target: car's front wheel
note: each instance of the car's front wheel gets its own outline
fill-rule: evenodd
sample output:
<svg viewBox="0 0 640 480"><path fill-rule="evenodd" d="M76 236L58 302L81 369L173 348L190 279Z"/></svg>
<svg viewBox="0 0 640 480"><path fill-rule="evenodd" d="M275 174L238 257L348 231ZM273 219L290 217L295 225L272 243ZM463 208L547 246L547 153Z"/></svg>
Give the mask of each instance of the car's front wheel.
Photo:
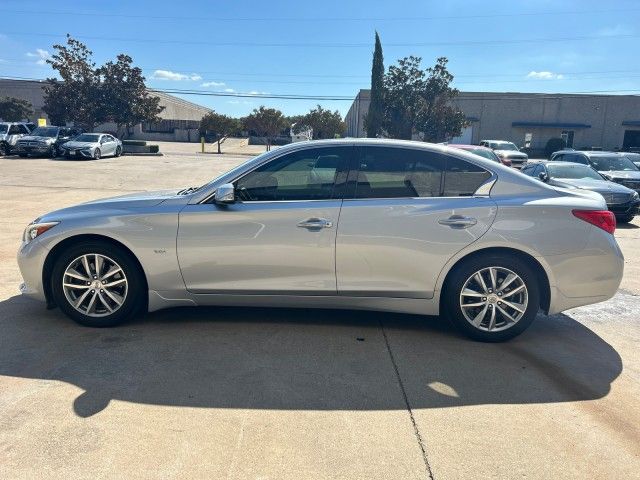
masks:
<svg viewBox="0 0 640 480"><path fill-rule="evenodd" d="M144 286L144 277L137 263L129 253L118 246L100 242L92 242L66 249L56 260L51 274L51 289L55 303L67 315L80 324L92 327L111 327L127 321L136 315L143 304Z"/></svg>
<svg viewBox="0 0 640 480"><path fill-rule="evenodd" d="M98 148L96 148L93 154L93 159L95 159L97 160L101 158L101 150Z"/></svg>
<svg viewBox="0 0 640 480"><path fill-rule="evenodd" d="M488 342L496 342L508 340L522 333L534 320L539 309L540 299L539 285L534 271L524 262L518 258L505 255L488 255L473 258L463 263L453 271L443 294L445 312L458 329L468 336L476 340Z"/></svg>
<svg viewBox="0 0 640 480"><path fill-rule="evenodd" d="M50 151L49 153L51 158L57 158L59 155L59 150L58 148L55 144L51 146Z"/></svg>
<svg viewBox="0 0 640 480"><path fill-rule="evenodd" d="M122 154L122 147L118 146L116 149L115 153L115 157L120 157Z"/></svg>

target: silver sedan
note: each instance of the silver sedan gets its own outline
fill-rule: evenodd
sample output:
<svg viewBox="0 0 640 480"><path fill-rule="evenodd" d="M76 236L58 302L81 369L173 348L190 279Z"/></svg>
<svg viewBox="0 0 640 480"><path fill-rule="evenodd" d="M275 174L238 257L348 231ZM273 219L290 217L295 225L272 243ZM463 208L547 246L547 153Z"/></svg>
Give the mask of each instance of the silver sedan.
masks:
<svg viewBox="0 0 640 480"><path fill-rule="evenodd" d="M110 156L119 157L122 153L123 149L122 142L110 134L92 133L84 133L63 144L61 149L66 158L99 159L104 156Z"/></svg>
<svg viewBox="0 0 640 480"><path fill-rule="evenodd" d="M466 335L481 341L502 341L520 334L531 324L539 310L552 313L609 299L616 291L623 275L623 257L613 235L616 220L598 193L549 186L502 165L458 149L424 143L381 140L330 140L298 143L273 150L255 158L199 188L139 194L95 201L45 214L27 227L17 256L24 281L21 292L58 308L82 325L101 327L117 325L140 312L176 306L217 305L245 305L265 307L345 308L446 316Z"/></svg>

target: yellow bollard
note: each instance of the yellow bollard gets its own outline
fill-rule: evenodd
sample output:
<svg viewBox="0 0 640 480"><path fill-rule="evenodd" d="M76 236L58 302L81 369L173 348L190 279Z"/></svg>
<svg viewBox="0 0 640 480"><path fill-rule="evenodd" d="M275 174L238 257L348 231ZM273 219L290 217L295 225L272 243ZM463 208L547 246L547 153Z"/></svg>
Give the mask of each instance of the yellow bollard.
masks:
<svg viewBox="0 0 640 480"><path fill-rule="evenodd" d="M201 153L205 153L205 140L204 136L201 136Z"/></svg>

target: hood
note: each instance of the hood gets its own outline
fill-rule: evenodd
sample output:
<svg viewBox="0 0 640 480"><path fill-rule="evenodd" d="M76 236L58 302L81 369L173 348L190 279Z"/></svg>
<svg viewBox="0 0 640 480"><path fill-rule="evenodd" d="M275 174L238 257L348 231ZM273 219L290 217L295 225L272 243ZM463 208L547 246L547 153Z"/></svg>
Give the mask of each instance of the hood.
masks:
<svg viewBox="0 0 640 480"><path fill-rule="evenodd" d="M604 180L600 180L553 178L548 183L551 185L567 188L578 188L593 191L600 193L626 193L628 194L634 191L616 183Z"/></svg>
<svg viewBox="0 0 640 480"><path fill-rule="evenodd" d="M49 137L44 137L28 135L20 138L18 141L44 141L51 142L55 141L55 138Z"/></svg>
<svg viewBox="0 0 640 480"><path fill-rule="evenodd" d="M640 171L610 171L604 170L606 171L598 171L603 175L609 178L623 179L627 179L640 180Z"/></svg>
<svg viewBox="0 0 640 480"><path fill-rule="evenodd" d="M63 144L64 147L75 148L81 149L82 148L90 147L94 146L98 144L98 142L86 142L72 141L68 141Z"/></svg>
<svg viewBox="0 0 640 480"><path fill-rule="evenodd" d="M78 217L88 215L112 214L117 211L120 212L152 207L157 205L168 199L175 198L180 190L164 190L166 191L144 192L136 193L96 200L50 212L40 217L39 221L59 221L71 217ZM185 199L190 197L185 196Z"/></svg>
<svg viewBox="0 0 640 480"><path fill-rule="evenodd" d="M497 149L493 151L495 152L495 153L506 158L528 158L528 155L522 152L510 150L501 150Z"/></svg>

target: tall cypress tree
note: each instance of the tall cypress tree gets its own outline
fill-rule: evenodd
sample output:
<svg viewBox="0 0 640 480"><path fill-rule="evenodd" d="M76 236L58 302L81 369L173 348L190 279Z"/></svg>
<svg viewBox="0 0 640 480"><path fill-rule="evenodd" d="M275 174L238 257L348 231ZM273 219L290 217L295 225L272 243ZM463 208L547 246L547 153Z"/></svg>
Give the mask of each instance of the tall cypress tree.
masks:
<svg viewBox="0 0 640 480"><path fill-rule="evenodd" d="M371 100L365 122L367 137L377 137L382 131L384 100L384 69L382 48L379 36L376 30L375 35L375 47L373 57L371 80Z"/></svg>

